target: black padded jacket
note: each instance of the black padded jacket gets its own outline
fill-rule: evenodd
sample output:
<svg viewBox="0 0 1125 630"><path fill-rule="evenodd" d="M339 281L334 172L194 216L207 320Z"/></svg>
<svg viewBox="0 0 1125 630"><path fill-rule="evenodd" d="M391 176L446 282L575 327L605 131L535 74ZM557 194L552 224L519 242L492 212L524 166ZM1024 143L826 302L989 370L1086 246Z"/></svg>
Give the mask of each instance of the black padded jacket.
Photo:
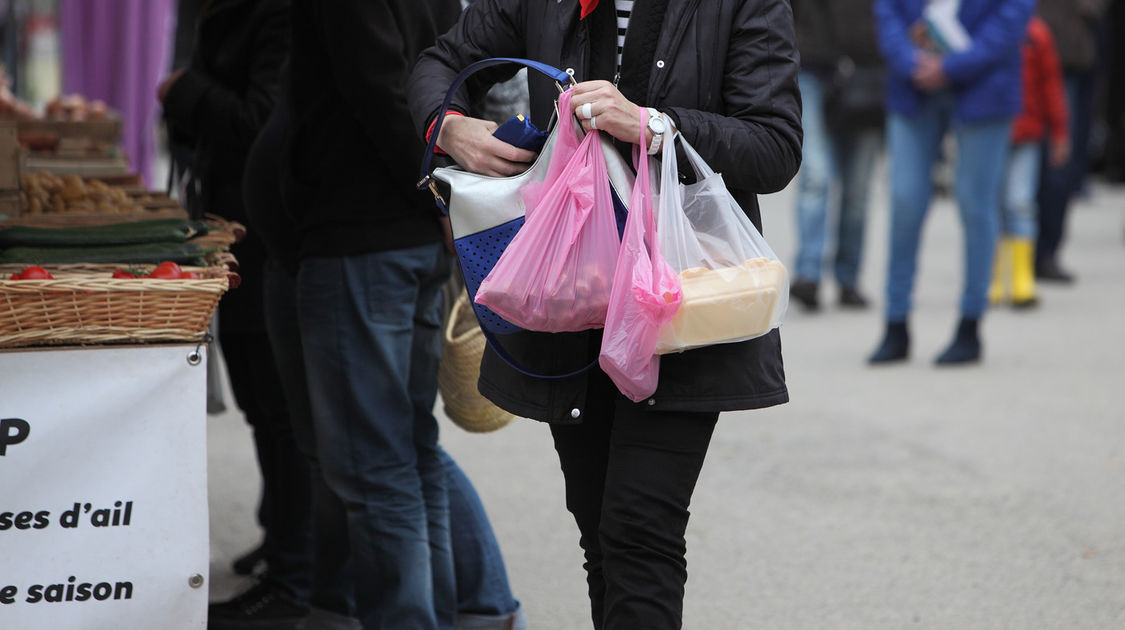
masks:
<svg viewBox="0 0 1125 630"><path fill-rule="evenodd" d="M761 221L756 194L781 191L798 171L801 155L800 99L797 84L798 63L792 14L787 0L641 0L632 14L617 86L633 102L661 110L673 118L679 131L722 176L741 206L760 229ZM480 0L468 8L457 25L424 52L411 77L408 93L419 134L429 126L456 74L472 62L489 57L526 57L572 71L576 80L615 79L616 36L614 2L603 0L587 19L578 20L578 0ZM778 332L754 340L708 347L662 357L659 386L653 397L639 403L666 410L717 411L763 408L788 401ZM479 384L480 392L499 406L517 415L557 423L581 422L589 373L557 381L523 376L486 349ZM527 332L501 337L503 345L523 366L540 373L566 373L596 358L601 331L555 334ZM541 127L548 125L557 91L552 81L534 75L529 81L532 120ZM466 112L492 83L508 78L517 68L506 66L480 73L459 92L453 108Z"/></svg>

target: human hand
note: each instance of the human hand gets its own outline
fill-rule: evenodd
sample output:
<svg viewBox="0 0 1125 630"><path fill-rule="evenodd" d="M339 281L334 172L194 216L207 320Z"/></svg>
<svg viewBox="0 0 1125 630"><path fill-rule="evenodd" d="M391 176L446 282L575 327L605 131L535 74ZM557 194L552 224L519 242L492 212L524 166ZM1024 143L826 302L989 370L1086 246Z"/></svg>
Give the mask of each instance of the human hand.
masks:
<svg viewBox="0 0 1125 630"><path fill-rule="evenodd" d="M1069 161L1071 150L1071 144L1068 137L1064 137L1058 140L1054 140L1050 143L1049 158L1049 163L1054 167L1059 167L1063 166Z"/></svg>
<svg viewBox="0 0 1125 630"><path fill-rule="evenodd" d="M942 57L925 51L918 54L917 62L911 76L916 87L925 92L935 92L947 86L947 78L944 71Z"/></svg>
<svg viewBox="0 0 1125 630"><path fill-rule="evenodd" d="M584 129L588 131L594 129L605 132L617 139L632 144L638 143L640 136L639 106L626 99L614 85L607 81L598 80L579 83L574 88L570 106L580 120ZM651 130L645 129L645 147L651 143ZM590 104L589 111L584 110L585 104ZM591 117L586 117L585 113L590 113Z"/></svg>
<svg viewBox="0 0 1125 630"><path fill-rule="evenodd" d="M518 148L491 135L499 125L490 121L458 115L446 115L439 132L437 146L451 156L459 166L471 172L496 177L509 177L523 172L536 157L534 152Z"/></svg>
<svg viewBox="0 0 1125 630"><path fill-rule="evenodd" d="M174 72L161 81L157 90L157 99L162 104L164 103L170 90L175 82L183 75L184 70L181 69Z"/></svg>

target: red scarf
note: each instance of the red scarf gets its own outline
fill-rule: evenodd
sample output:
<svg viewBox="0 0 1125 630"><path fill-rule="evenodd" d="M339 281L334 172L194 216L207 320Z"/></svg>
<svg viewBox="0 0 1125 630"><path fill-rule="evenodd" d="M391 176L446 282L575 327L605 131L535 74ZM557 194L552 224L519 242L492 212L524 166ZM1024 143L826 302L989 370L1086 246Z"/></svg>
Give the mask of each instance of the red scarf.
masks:
<svg viewBox="0 0 1125 630"><path fill-rule="evenodd" d="M580 8L580 19L586 18L596 7L599 0L579 0Z"/></svg>

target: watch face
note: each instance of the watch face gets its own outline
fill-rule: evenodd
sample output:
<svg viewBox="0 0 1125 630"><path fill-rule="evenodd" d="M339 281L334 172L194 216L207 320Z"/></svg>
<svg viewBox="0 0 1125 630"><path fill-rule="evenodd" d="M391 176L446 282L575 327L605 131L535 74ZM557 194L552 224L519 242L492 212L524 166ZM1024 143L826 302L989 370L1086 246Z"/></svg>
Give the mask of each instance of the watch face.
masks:
<svg viewBox="0 0 1125 630"><path fill-rule="evenodd" d="M649 127L653 132L657 134L661 134L665 132L666 127L665 122L662 117L654 117L649 119Z"/></svg>

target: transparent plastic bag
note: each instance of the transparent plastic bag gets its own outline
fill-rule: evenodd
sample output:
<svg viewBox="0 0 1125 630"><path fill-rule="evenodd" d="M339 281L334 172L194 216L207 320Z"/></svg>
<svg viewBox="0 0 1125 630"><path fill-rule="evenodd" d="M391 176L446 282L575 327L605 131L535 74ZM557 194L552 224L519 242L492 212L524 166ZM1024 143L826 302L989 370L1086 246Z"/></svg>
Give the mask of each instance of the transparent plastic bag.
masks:
<svg viewBox="0 0 1125 630"><path fill-rule="evenodd" d="M604 325L618 249L618 238L606 162L598 131L591 131L580 141L563 168L556 170L554 160L542 188L532 193L536 203L527 209L525 223L481 284L474 298L475 302L489 308L505 320L526 329L547 332L565 332L599 328ZM568 151L569 135L577 136L568 114L559 121L557 150ZM559 97L559 111L569 112L570 90Z"/></svg>
<svg viewBox="0 0 1125 630"><path fill-rule="evenodd" d="M682 300L678 276L661 255L654 217L648 157L641 144L634 147L634 161L637 166L637 176L617 262L598 364L623 394L635 402L651 396L657 388L659 373L659 357L655 353L659 330L673 318ZM642 108L640 127L642 144L647 120L647 112Z"/></svg>
<svg viewBox="0 0 1125 630"><path fill-rule="evenodd" d="M720 174L715 173L682 136L678 135L664 144L662 154L660 192L656 215L660 248L668 263L679 275L684 301L673 319L661 329L656 348L656 354L665 354L710 345L748 340L761 336L780 325L788 306L788 275L784 266L727 189ZM695 184L684 185L679 182L676 148L677 140L698 178Z"/></svg>

